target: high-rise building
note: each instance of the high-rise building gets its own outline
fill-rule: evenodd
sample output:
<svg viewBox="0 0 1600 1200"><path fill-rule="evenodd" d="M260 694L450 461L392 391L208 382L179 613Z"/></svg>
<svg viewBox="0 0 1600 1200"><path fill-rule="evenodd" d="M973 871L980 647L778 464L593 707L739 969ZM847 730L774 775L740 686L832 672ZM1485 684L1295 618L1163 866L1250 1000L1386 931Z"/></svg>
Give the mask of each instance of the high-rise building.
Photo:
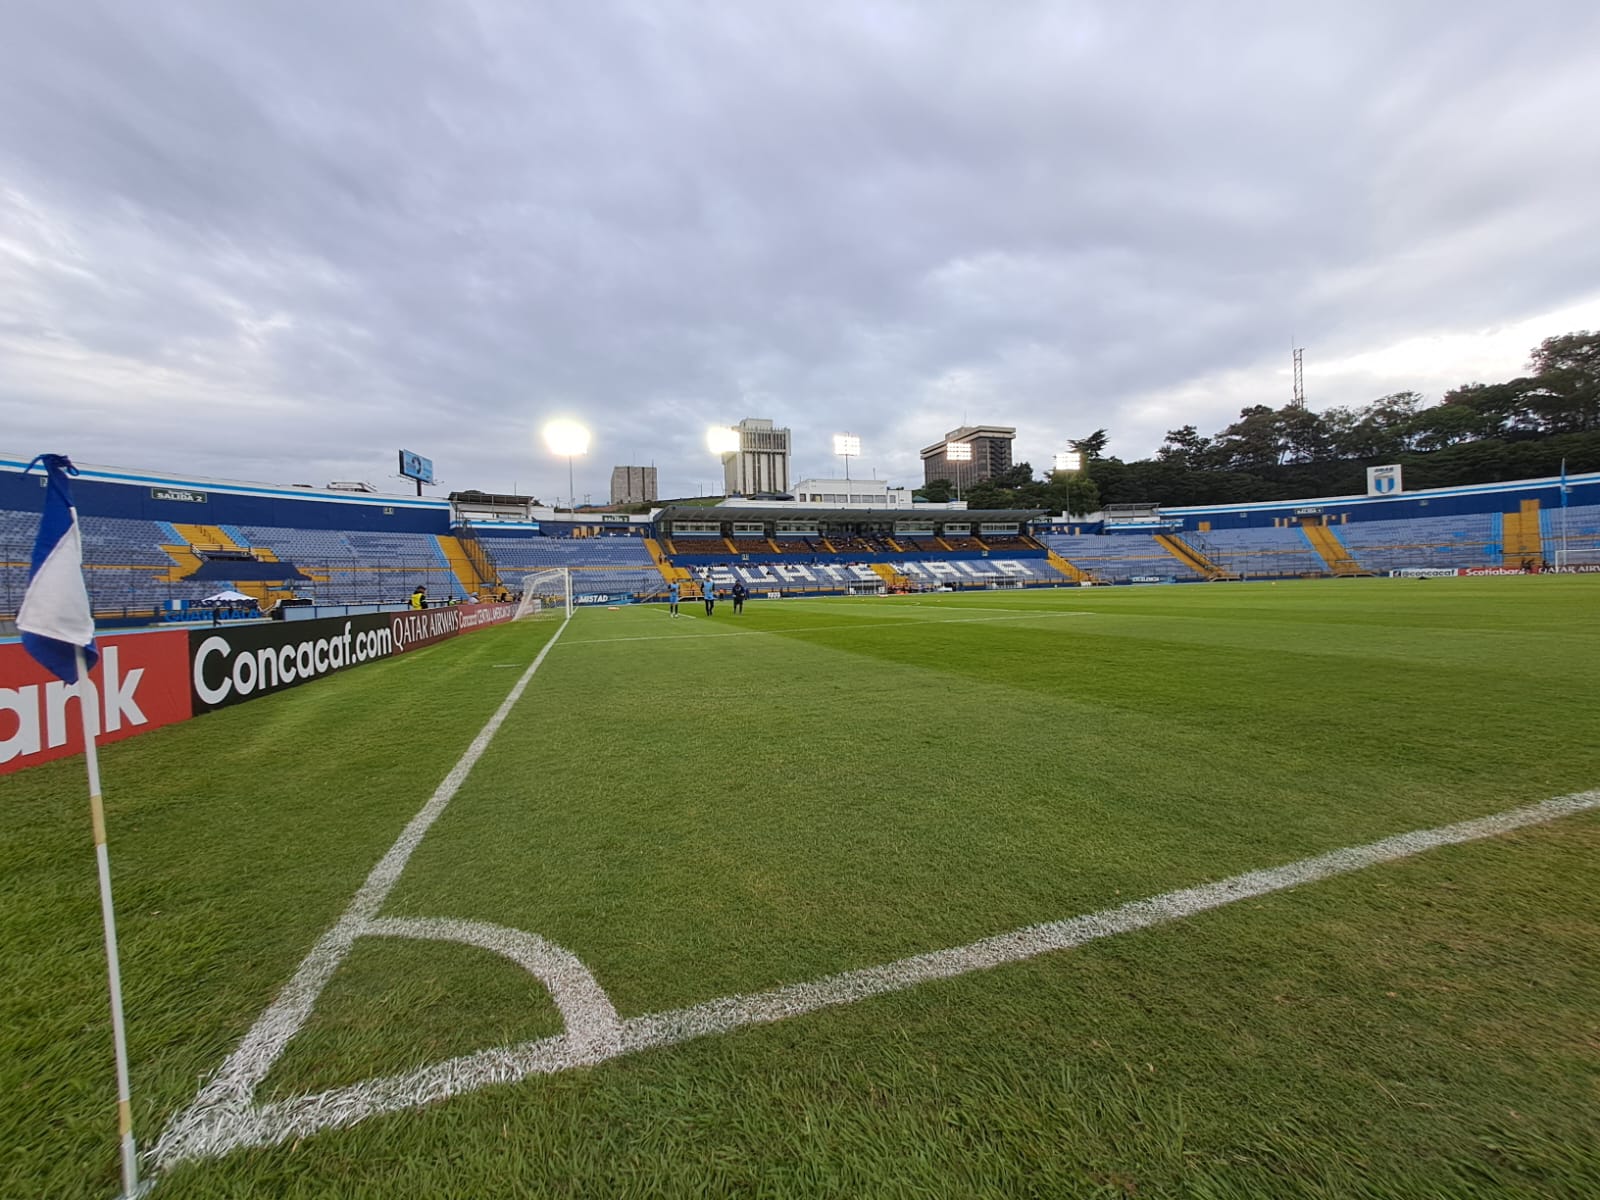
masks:
<svg viewBox="0 0 1600 1200"><path fill-rule="evenodd" d="M733 427L739 436L739 450L722 454L725 494L750 496L760 493L788 494L791 433L787 428L775 429L772 420L748 418Z"/></svg>
<svg viewBox="0 0 1600 1200"><path fill-rule="evenodd" d="M964 488L1009 470L1012 465L1012 444L1017 430L1013 427L979 425L962 427L949 431L941 441L923 448L920 453L924 466L924 484L944 479ZM960 461L946 457L949 443L961 443L971 447L970 461Z"/></svg>
<svg viewBox="0 0 1600 1200"><path fill-rule="evenodd" d="M615 466L611 475L610 497L613 504L653 503L658 499L657 482L657 468L653 466Z"/></svg>

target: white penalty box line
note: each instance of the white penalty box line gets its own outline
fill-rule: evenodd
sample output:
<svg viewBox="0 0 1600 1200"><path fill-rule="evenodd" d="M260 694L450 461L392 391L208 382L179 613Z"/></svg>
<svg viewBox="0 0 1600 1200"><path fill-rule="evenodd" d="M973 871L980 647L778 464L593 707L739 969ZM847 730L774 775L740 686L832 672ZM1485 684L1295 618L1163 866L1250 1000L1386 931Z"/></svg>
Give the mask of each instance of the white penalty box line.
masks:
<svg viewBox="0 0 1600 1200"><path fill-rule="evenodd" d="M379 1114L416 1108L488 1086L600 1064L616 1057L803 1015L1088 944L1103 938L1171 923L1226 905L1412 857L1442 847L1477 841L1600 808L1600 790L1590 790L1436 828L1422 829L1061 920L1024 927L962 945L756 993L724 996L686 1007L621 1019L592 974L576 956L531 934L475 922L377 918L378 879L384 895L405 859L437 812L419 814L338 924L323 939L217 1076L165 1131L152 1154L158 1167L274 1144L353 1124ZM548 987L566 1025L565 1033L457 1057L413 1071L258 1105L253 1090L302 1021L351 941L362 935L449 939L497 951L523 966ZM491 723L495 728L537 666L537 660ZM482 734L472 745L480 756L488 738Z"/></svg>

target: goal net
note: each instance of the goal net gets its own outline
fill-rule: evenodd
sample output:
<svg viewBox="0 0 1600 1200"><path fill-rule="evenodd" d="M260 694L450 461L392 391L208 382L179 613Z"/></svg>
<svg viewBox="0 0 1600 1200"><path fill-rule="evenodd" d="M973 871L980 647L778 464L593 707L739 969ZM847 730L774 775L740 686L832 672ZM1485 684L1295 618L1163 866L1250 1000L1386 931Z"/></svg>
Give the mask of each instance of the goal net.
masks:
<svg viewBox="0 0 1600 1200"><path fill-rule="evenodd" d="M571 572L565 568L548 570L525 576L523 580L521 597L514 620L551 611L570 617L573 611L573 598Z"/></svg>
<svg viewBox="0 0 1600 1200"><path fill-rule="evenodd" d="M1009 577L998 577L990 580L987 585L989 590L1021 590L1025 587L1021 578Z"/></svg>
<svg viewBox="0 0 1600 1200"><path fill-rule="evenodd" d="M1555 549L1555 567L1562 568L1585 566L1600 566L1600 546L1591 545L1582 547L1560 548Z"/></svg>

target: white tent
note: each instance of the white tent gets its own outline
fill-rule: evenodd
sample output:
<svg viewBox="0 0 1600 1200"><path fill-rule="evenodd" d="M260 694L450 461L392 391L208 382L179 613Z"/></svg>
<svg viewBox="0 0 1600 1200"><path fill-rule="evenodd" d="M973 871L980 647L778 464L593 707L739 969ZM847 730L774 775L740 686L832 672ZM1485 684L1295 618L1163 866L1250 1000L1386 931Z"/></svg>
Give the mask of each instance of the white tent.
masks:
<svg viewBox="0 0 1600 1200"><path fill-rule="evenodd" d="M254 602L254 598L238 591L229 589L204 598L204 603L225 603Z"/></svg>

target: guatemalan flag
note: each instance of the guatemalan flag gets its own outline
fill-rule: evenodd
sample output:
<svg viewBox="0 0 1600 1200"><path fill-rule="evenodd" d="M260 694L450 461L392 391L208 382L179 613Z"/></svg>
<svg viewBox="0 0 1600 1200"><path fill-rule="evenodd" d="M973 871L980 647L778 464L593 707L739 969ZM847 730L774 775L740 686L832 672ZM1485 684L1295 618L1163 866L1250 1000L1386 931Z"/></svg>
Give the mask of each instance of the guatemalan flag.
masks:
<svg viewBox="0 0 1600 1200"><path fill-rule="evenodd" d="M65 455L45 454L36 457L26 470L42 463L47 473L47 489L43 515L33 551L27 588L15 621L24 649L39 663L69 685L78 681L76 651L83 650L86 666L92 669L97 660L92 614L82 572L82 550L80 532L68 476L79 473Z"/></svg>

